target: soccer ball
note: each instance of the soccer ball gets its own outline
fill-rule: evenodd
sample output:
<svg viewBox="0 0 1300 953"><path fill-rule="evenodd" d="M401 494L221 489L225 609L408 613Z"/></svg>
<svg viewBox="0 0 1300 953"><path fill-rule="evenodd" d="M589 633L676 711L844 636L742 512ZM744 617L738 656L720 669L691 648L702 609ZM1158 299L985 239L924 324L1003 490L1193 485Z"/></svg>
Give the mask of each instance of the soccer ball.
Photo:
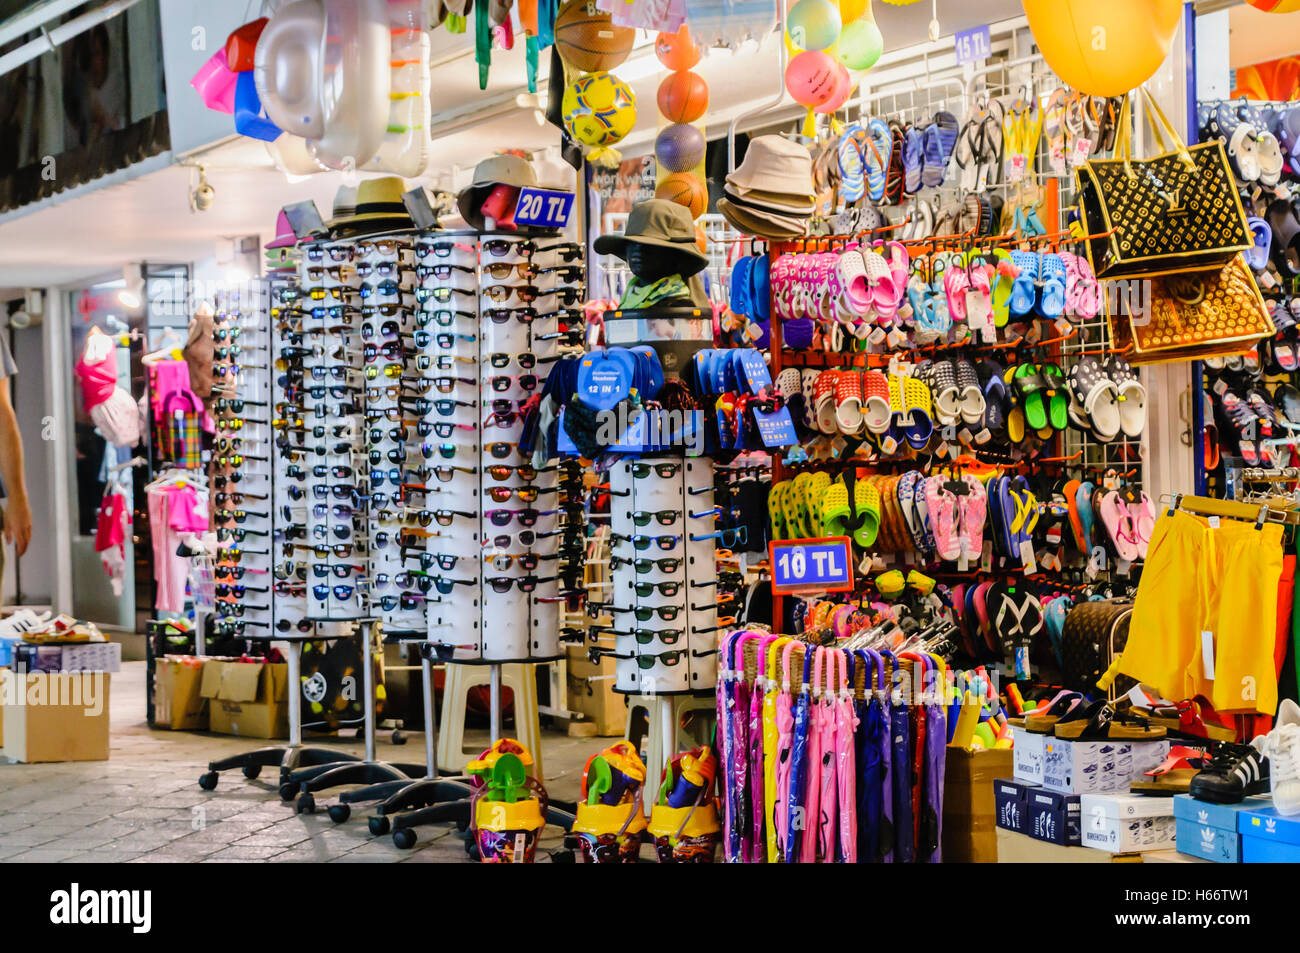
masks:
<svg viewBox="0 0 1300 953"><path fill-rule="evenodd" d="M605 147L620 141L632 130L636 121L635 94L626 83L608 71L598 71L581 75L566 87L562 101L562 117L566 129L575 140L593 147Z"/></svg>

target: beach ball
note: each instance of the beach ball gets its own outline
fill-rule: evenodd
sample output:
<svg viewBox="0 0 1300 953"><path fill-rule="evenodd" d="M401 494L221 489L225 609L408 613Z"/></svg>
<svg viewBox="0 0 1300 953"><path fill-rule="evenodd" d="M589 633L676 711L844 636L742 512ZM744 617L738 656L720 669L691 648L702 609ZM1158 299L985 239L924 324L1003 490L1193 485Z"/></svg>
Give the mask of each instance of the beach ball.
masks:
<svg viewBox="0 0 1300 953"><path fill-rule="evenodd" d="M632 130L636 120L635 95L629 86L616 76L605 70L581 75L567 86L564 92L561 106L562 118L566 129L578 142L595 147L609 146L621 140Z"/></svg>
<svg viewBox="0 0 1300 953"><path fill-rule="evenodd" d="M1249 5L1264 12L1277 13L1284 13L1300 11L1300 0L1245 0Z"/></svg>
<svg viewBox="0 0 1300 953"><path fill-rule="evenodd" d="M839 74L834 60L825 52L815 51L805 51L794 57L787 66L785 76L786 88L797 103L810 108L815 108L827 102L835 93Z"/></svg>
<svg viewBox="0 0 1300 953"><path fill-rule="evenodd" d="M826 102L815 108L816 112L822 114L832 113L841 108L847 100L852 90L852 80L847 68L841 63L836 63L835 66L837 71L836 82L833 93Z"/></svg>
<svg viewBox="0 0 1300 953"><path fill-rule="evenodd" d="M1092 96L1119 96L1139 86L1154 74L1168 55L1182 12L1182 0L1024 0L1023 4L1033 36L1046 61L1066 85Z"/></svg>
<svg viewBox="0 0 1300 953"><path fill-rule="evenodd" d="M701 54L692 37L687 24L683 24L676 33L659 32L654 45L655 55L666 68L673 71L691 70L701 60Z"/></svg>
<svg viewBox="0 0 1300 953"><path fill-rule="evenodd" d="M863 18L848 23L841 32L837 53L841 62L849 68L860 71L869 69L876 64L883 52L884 44L883 36L873 19Z"/></svg>
<svg viewBox="0 0 1300 953"><path fill-rule="evenodd" d="M798 0L789 11L787 28L792 44L800 50L823 50L833 45L840 34L842 25L840 10L829 0Z"/></svg>
<svg viewBox="0 0 1300 953"><path fill-rule="evenodd" d="M670 173L685 172L695 169L704 159L706 143L703 133L695 126L682 123L676 123L662 128L655 141L655 154L661 168Z"/></svg>

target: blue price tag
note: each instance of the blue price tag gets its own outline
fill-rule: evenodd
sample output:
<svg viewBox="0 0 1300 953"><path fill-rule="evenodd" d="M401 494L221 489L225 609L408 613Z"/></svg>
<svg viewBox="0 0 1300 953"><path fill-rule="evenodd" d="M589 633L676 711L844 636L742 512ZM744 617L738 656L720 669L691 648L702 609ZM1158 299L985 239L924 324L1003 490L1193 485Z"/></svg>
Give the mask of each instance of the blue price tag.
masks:
<svg viewBox="0 0 1300 953"><path fill-rule="evenodd" d="M845 591L853 589L853 572L851 543L848 537L772 541L769 545L769 554L773 571L772 588L773 594L789 594L814 591L823 592Z"/></svg>
<svg viewBox="0 0 1300 953"><path fill-rule="evenodd" d="M769 449L794 445L798 443L798 439L790 412L785 406L770 413L755 408L753 412L761 439L765 447Z"/></svg>
<svg viewBox="0 0 1300 953"><path fill-rule="evenodd" d="M525 187L521 189L514 217L515 224L544 228L563 228L568 222L575 198L573 193Z"/></svg>
<svg viewBox="0 0 1300 953"><path fill-rule="evenodd" d="M978 62L988 59L991 54L990 28L986 25L954 34L954 43L957 62L961 65Z"/></svg>

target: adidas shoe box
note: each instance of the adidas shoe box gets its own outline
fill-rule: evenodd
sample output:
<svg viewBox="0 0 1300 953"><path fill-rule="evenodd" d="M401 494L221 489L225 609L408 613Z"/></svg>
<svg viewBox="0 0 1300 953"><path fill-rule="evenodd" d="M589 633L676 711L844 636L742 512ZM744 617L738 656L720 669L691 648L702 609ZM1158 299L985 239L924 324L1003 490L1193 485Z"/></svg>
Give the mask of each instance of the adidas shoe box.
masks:
<svg viewBox="0 0 1300 953"><path fill-rule="evenodd" d="M1176 823L1176 848L1181 853L1218 863L1241 863L1241 836L1238 831L1238 817L1242 811L1270 807L1271 799L1266 796L1251 796L1236 804L1216 804L1195 799L1188 794L1180 794L1173 797Z"/></svg>
<svg viewBox="0 0 1300 953"><path fill-rule="evenodd" d="M1166 797L1151 797L1129 793L1083 794L1080 801L1082 832L1082 846L1106 850L1113 853L1123 853L1168 849L1175 846L1176 828L1171 799Z"/></svg>
<svg viewBox="0 0 1300 953"><path fill-rule="evenodd" d="M1046 734L1031 732L1023 728L1015 728L1013 750L1013 778L1034 785L1041 785L1044 781L1044 763L1046 742L1053 737Z"/></svg>
<svg viewBox="0 0 1300 953"><path fill-rule="evenodd" d="M1043 787L1064 794L1096 794L1128 791L1130 782L1141 777L1144 772L1161 764L1168 755L1169 745L1167 741L1137 741L1114 739L1095 741L1076 741L1047 737L1044 745L1043 772Z"/></svg>
<svg viewBox="0 0 1300 953"><path fill-rule="evenodd" d="M997 827L1020 833L1027 833L1028 807L1028 793L1039 788L1022 781L1013 779L999 779L994 782L995 818Z"/></svg>
<svg viewBox="0 0 1300 953"><path fill-rule="evenodd" d="M1239 811L1237 831L1241 836L1241 859L1243 863L1300 863L1300 815L1280 815L1272 805Z"/></svg>
<svg viewBox="0 0 1300 953"><path fill-rule="evenodd" d="M1079 846L1081 842L1081 808L1079 795L1066 794L1041 788L1030 788L1027 793L1027 823L1024 833L1036 839L1063 846Z"/></svg>

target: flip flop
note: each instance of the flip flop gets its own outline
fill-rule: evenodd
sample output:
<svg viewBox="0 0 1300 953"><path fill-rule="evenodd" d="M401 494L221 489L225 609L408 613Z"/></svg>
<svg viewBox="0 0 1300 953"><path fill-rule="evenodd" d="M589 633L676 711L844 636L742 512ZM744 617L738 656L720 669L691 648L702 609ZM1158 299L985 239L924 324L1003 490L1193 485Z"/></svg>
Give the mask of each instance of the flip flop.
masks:
<svg viewBox="0 0 1300 953"><path fill-rule="evenodd" d="M1116 553L1120 559L1132 563L1139 558L1137 536L1130 517L1121 500L1118 491L1108 491L1102 498L1100 512L1104 525L1109 535Z"/></svg>
<svg viewBox="0 0 1300 953"><path fill-rule="evenodd" d="M1054 175L1062 178L1067 172L1067 158L1065 150L1065 121L1067 92L1064 88L1057 88L1051 95L1044 109L1044 134L1047 138L1049 165Z"/></svg>
<svg viewBox="0 0 1300 953"><path fill-rule="evenodd" d="M866 194L865 167L863 156L857 141L857 134L862 128L855 123L845 128L837 146L838 166L840 174L839 193L845 202L851 204L857 202Z"/></svg>
<svg viewBox="0 0 1300 953"><path fill-rule="evenodd" d="M1060 720L1077 707L1083 704L1083 697L1078 691L1061 690L1050 702L1031 713L1024 715L1024 728L1031 733L1050 734Z"/></svg>
<svg viewBox="0 0 1300 953"><path fill-rule="evenodd" d="M924 187L938 187L942 185L944 180L946 161L946 157L941 140L938 126L933 123L926 127L922 135L922 150L923 154L922 183Z"/></svg>
<svg viewBox="0 0 1300 953"><path fill-rule="evenodd" d="M904 178L904 192L908 195L915 195L922 187L922 168L923 138L921 130L915 125L910 125L905 132L903 154Z"/></svg>
<svg viewBox="0 0 1300 953"><path fill-rule="evenodd" d="M1138 491L1138 502L1124 502L1133 527L1139 559L1146 560L1148 553L1148 549L1154 529L1155 521L1155 510L1151 500L1145 492Z"/></svg>
<svg viewBox="0 0 1300 953"><path fill-rule="evenodd" d="M966 474L961 478L967 485L969 492L964 496L959 496L960 535L962 552L970 564L978 563L982 550L984 525L987 517L987 491L983 483L972 475Z"/></svg>
<svg viewBox="0 0 1300 953"><path fill-rule="evenodd" d="M930 520L930 527L935 539L937 554L941 560L952 562L960 558L961 552L961 541L957 530L958 502L956 495L942 487L947 478L940 476L934 476L926 479L923 491Z"/></svg>
<svg viewBox="0 0 1300 953"><path fill-rule="evenodd" d="M1141 779L1130 782L1130 792L1158 796L1171 796L1189 793L1191 780L1209 764L1210 759L1204 750L1177 745L1170 749L1168 756L1160 765L1144 773Z"/></svg>
<svg viewBox="0 0 1300 953"><path fill-rule="evenodd" d="M1003 379L1003 369L992 360L981 361L977 371L980 381L986 409L983 427L991 432L996 432L1005 428L1007 409L1006 385Z"/></svg>

